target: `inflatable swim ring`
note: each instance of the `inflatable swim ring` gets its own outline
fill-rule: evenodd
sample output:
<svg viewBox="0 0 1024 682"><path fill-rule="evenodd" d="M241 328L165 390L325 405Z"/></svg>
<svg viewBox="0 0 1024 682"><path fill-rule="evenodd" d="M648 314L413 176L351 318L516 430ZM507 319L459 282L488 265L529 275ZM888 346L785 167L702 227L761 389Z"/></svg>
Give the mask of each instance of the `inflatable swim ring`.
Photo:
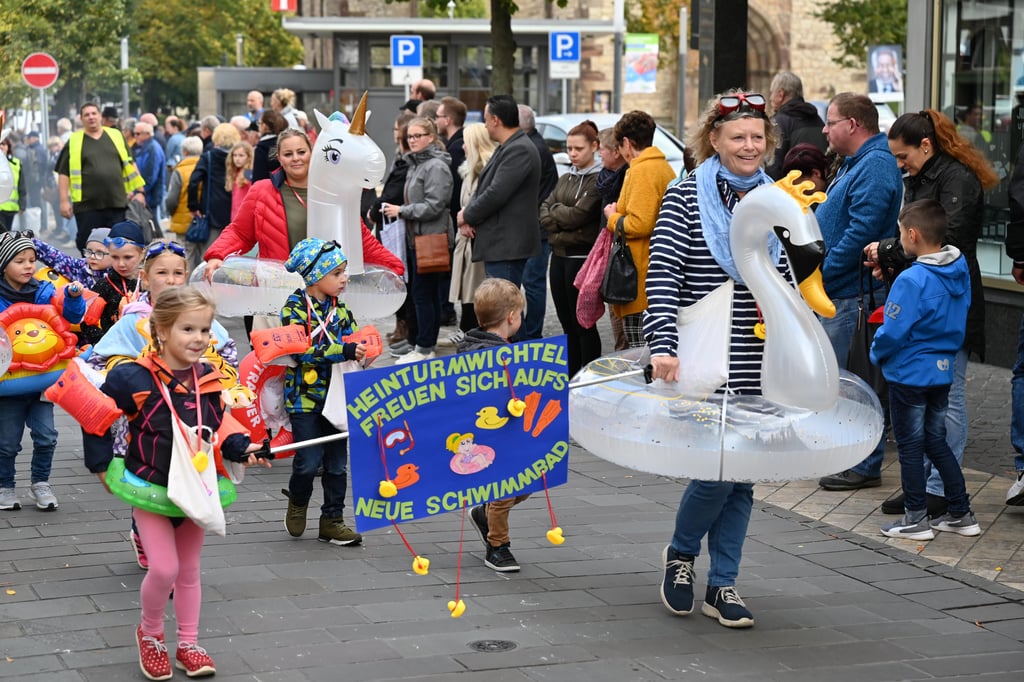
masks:
<svg viewBox="0 0 1024 682"><path fill-rule="evenodd" d="M286 369L284 365L265 364L258 359L255 352L250 352L239 363L238 375L240 384L249 389L256 397L248 406L232 408L231 415L248 430L252 441L258 443L269 437L270 430L274 430L274 436L270 441L271 447L277 447L295 442L290 430L290 419L284 407L284 376ZM279 459L294 456L294 451L277 452L275 457Z"/></svg>
<svg viewBox="0 0 1024 682"><path fill-rule="evenodd" d="M150 512L173 518L183 518L188 516L167 498L167 487L153 484L146 481L126 470L124 457L114 457L107 469L106 484L115 496L131 505ZM226 477L218 476L218 490L221 504L225 509L237 500L237 491L233 483Z"/></svg>

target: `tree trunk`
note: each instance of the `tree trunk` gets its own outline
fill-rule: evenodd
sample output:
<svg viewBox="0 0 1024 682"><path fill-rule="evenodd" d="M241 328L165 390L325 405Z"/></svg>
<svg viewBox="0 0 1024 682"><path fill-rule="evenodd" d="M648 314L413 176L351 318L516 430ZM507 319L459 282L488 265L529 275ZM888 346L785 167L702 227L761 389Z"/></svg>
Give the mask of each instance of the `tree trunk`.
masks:
<svg viewBox="0 0 1024 682"><path fill-rule="evenodd" d="M513 95L513 79L515 52L516 46L511 27L511 14L509 10L509 0L491 0L492 60L491 95L497 95L502 94Z"/></svg>

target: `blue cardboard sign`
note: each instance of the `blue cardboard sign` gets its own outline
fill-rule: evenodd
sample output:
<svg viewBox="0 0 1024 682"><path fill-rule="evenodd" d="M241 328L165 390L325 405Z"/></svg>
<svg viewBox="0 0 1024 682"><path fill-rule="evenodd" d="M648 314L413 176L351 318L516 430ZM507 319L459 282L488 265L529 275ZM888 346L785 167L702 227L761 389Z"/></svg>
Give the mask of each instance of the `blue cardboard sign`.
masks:
<svg viewBox="0 0 1024 682"><path fill-rule="evenodd" d="M344 374L348 410L350 466L355 524L360 532L473 506L498 499L541 491L567 482L569 445L567 353L564 336L484 349L405 365ZM391 479L398 493L391 498L381 497L380 482ZM523 405L509 404L514 395Z"/></svg>

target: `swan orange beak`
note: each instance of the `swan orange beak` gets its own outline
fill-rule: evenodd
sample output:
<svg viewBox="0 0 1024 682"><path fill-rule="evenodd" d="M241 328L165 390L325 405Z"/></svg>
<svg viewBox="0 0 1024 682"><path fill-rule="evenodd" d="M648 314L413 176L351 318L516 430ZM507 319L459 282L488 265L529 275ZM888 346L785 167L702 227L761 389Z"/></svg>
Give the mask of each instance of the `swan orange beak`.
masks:
<svg viewBox="0 0 1024 682"><path fill-rule="evenodd" d="M818 267L806 278L797 284L802 297L812 310L824 317L831 318L836 315L836 308L826 293L823 284L821 269Z"/></svg>

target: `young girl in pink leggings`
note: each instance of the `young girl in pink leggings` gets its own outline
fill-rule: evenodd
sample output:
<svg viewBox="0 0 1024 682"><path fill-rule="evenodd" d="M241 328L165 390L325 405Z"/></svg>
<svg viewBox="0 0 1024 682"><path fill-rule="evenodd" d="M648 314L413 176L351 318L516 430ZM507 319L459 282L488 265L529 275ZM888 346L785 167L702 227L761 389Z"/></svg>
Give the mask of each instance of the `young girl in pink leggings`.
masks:
<svg viewBox="0 0 1024 682"><path fill-rule="evenodd" d="M124 460L125 474L109 481L106 474L112 458L89 453L111 452L111 448L86 447L86 466L98 475L105 486L119 490L124 481L143 480L142 485L166 486L172 455L173 429L200 425L218 434L222 458L232 461L269 466L269 462L254 455L262 446L251 443L247 435L222 428L224 408L221 396L220 371L199 361L209 344L214 305L208 297L192 287L171 287L158 294L149 319L150 333L157 352L111 369L101 390L112 398L129 419L129 441ZM172 677L170 658L164 639L164 611L173 586L177 636L175 665L191 678L215 674L213 659L197 643L201 599L200 556L205 531L188 517L176 517L137 507L133 510L150 566L141 586L142 621L136 632L141 670L149 680L165 680ZM86 437L110 440L109 431L104 437Z"/></svg>

